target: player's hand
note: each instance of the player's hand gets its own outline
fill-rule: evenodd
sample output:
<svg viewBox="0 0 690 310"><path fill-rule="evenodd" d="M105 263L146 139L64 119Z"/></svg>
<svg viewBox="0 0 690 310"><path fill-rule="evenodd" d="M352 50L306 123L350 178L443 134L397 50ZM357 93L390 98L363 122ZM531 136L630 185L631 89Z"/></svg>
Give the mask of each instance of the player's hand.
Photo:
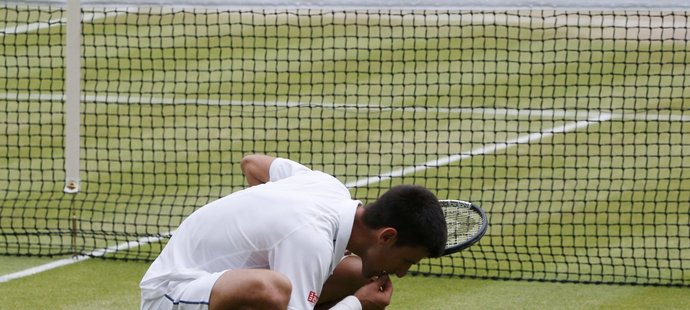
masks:
<svg viewBox="0 0 690 310"><path fill-rule="evenodd" d="M356 291L354 295L360 300L363 310L372 310L385 309L390 304L393 291L393 285L388 275L384 275L373 280Z"/></svg>

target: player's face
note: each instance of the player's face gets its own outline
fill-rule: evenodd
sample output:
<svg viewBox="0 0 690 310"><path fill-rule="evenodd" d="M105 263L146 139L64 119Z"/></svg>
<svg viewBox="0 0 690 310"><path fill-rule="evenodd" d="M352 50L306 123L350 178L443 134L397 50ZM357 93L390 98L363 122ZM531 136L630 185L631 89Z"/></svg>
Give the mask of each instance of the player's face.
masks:
<svg viewBox="0 0 690 310"><path fill-rule="evenodd" d="M429 254L426 249L422 247L398 246L387 244L372 247L365 257L362 257L362 275L368 278L385 274L394 274L402 278L407 272L411 266L417 263L422 259L428 257Z"/></svg>

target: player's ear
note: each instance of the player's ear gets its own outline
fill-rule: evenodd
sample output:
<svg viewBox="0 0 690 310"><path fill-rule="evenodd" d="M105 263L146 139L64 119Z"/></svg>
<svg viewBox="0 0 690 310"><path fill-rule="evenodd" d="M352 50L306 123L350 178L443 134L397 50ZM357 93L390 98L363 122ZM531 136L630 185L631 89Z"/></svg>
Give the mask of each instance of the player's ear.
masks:
<svg viewBox="0 0 690 310"><path fill-rule="evenodd" d="M387 228L382 228L380 232L379 233L379 240L381 243L385 243L394 244L397 239L397 231L395 228L389 227L385 227Z"/></svg>

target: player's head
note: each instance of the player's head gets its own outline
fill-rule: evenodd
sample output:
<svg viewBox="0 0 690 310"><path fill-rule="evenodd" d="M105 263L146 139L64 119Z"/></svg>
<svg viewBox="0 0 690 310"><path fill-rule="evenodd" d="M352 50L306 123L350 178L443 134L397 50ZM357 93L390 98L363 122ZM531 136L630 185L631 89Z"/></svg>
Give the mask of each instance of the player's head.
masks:
<svg viewBox="0 0 690 310"><path fill-rule="evenodd" d="M420 247L426 249L430 257L439 257L446 247L447 232L446 221L438 200L434 194L424 187L413 185L400 185L392 188L382 195L374 202L366 206L363 218L364 225L372 229L377 229L385 227L394 228L397 232L395 246Z"/></svg>

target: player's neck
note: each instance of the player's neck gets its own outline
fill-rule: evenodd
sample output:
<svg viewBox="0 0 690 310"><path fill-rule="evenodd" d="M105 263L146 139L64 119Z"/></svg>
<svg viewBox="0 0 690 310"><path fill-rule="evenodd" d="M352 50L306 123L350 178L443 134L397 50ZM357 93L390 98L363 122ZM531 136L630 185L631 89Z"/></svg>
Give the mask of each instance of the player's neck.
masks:
<svg viewBox="0 0 690 310"><path fill-rule="evenodd" d="M376 233L376 232L365 225L363 221L364 209L363 207L358 207L355 214L353 226L349 241L348 240L347 249L353 253L360 256L364 254L368 248L372 245L370 240L376 240L371 236Z"/></svg>

